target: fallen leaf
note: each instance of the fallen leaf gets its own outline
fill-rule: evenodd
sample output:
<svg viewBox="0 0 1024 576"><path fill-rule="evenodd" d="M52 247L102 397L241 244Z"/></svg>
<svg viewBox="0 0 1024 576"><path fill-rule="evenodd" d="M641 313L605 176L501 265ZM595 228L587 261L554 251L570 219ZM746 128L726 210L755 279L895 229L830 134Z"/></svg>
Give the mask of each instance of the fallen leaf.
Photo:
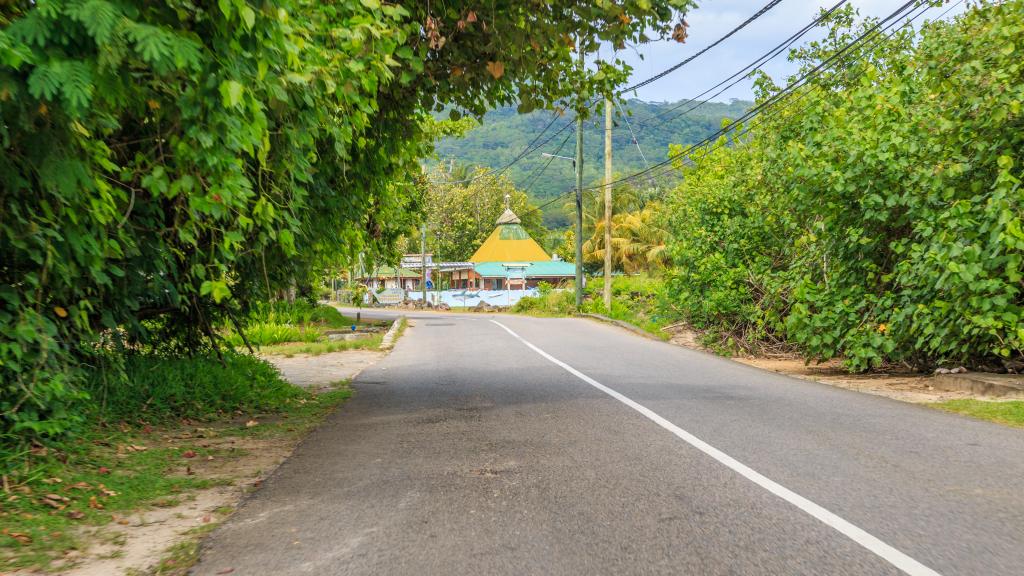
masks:
<svg viewBox="0 0 1024 576"><path fill-rule="evenodd" d="M503 76L504 72L504 64L501 62L493 62L489 61L486 66L488 71L495 79L499 79Z"/></svg>
<svg viewBox="0 0 1024 576"><path fill-rule="evenodd" d="M195 451L191 450L188 450L181 454L183 458L193 458L197 455Z"/></svg>
<svg viewBox="0 0 1024 576"><path fill-rule="evenodd" d="M120 519L119 521L118 519L118 524L123 525L128 525L130 522L126 519Z"/></svg>
<svg viewBox="0 0 1024 576"><path fill-rule="evenodd" d="M60 306L54 306L53 310L54 310L58 317L62 318L66 318L68 315L68 313L65 308L64 308Z"/></svg>
<svg viewBox="0 0 1024 576"><path fill-rule="evenodd" d="M43 480L42 481L47 484L63 483L62 479L55 477L51 477L53 478L47 478Z"/></svg>
<svg viewBox="0 0 1024 576"><path fill-rule="evenodd" d="M84 518L85 514L83 512L79 511L69 511L67 514L68 517L74 520L76 520Z"/></svg>
<svg viewBox="0 0 1024 576"><path fill-rule="evenodd" d="M100 466L98 470L98 473L102 475L108 474L112 471L110 469L104 466Z"/></svg>
<svg viewBox="0 0 1024 576"><path fill-rule="evenodd" d="M89 499L88 504L89 507L95 509L100 510L104 508L103 505L98 502L95 496L91 496Z"/></svg>
<svg viewBox="0 0 1024 576"><path fill-rule="evenodd" d="M229 574L233 572L234 572L234 568L226 568L217 572L216 574L220 575Z"/></svg>
<svg viewBox="0 0 1024 576"><path fill-rule="evenodd" d="M9 532L4 528L3 533L9 536L17 541L22 545L26 545L32 542L31 536L27 534L18 532Z"/></svg>
<svg viewBox="0 0 1024 576"><path fill-rule="evenodd" d="M203 516L202 521L204 523L208 523L212 521L212 516L209 514L207 514Z"/></svg>
<svg viewBox="0 0 1024 576"><path fill-rule="evenodd" d="M101 483L98 487L102 495L107 496L116 496L119 494L116 492L108 489L102 484Z"/></svg>
<svg viewBox="0 0 1024 576"><path fill-rule="evenodd" d="M470 10L467 14L465 18L466 21L471 23L477 21L477 15L474 11Z"/></svg>
<svg viewBox="0 0 1024 576"><path fill-rule="evenodd" d="M250 420L245 423L247 428L255 427L259 424L258 421L254 420Z"/></svg>
<svg viewBox="0 0 1024 576"><path fill-rule="evenodd" d="M92 489L92 486L84 481L81 481L69 486L68 489Z"/></svg>

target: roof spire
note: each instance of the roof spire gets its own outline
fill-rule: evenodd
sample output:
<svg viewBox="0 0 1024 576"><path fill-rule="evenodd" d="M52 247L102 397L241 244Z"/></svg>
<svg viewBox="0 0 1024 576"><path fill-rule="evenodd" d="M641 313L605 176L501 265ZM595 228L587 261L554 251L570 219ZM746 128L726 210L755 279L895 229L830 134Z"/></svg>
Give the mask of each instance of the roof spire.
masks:
<svg viewBox="0 0 1024 576"><path fill-rule="evenodd" d="M509 193L504 194L505 205L505 209L502 215L498 219L496 223L497 225L510 224L519 224L522 222L519 218L511 209L511 197Z"/></svg>

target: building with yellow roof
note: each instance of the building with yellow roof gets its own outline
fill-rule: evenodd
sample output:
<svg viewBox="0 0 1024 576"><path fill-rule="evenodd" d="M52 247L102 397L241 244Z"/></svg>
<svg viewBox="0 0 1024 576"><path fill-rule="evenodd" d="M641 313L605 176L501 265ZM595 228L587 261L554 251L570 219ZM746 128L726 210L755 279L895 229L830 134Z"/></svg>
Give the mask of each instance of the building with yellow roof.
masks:
<svg viewBox="0 0 1024 576"><path fill-rule="evenodd" d="M506 209L496 222L496 228L476 251L469 260L473 267L452 272L452 287L491 290L502 290L516 288L532 288L542 281L552 284L558 284L575 277L575 265L559 260L553 260L535 240L531 238L518 217L508 206L509 199L506 195Z"/></svg>

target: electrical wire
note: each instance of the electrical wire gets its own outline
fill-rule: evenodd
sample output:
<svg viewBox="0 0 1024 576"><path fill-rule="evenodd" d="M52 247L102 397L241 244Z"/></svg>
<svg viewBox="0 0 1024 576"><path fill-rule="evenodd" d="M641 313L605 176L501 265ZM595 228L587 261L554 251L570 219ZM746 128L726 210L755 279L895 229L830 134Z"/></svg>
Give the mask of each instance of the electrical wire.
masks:
<svg viewBox="0 0 1024 576"><path fill-rule="evenodd" d="M691 105L691 107L662 121L667 122L696 110L738 83L755 71L760 69L773 59L780 55L797 41L820 24L849 0L840 0L831 8L820 14L811 22L737 72L693 98L680 102L675 105L635 122L638 127L646 125L652 121L684 106ZM706 98L702 97L728 83L725 87Z"/></svg>
<svg viewBox="0 0 1024 576"><path fill-rule="evenodd" d="M730 131L747 120L757 115L793 92L854 47L861 44L867 37L877 35L882 24L897 18L913 5L927 3L920 0L908 0L888 16L877 22L869 29L834 54L805 73L768 99L754 107L727 127L717 131L699 142L655 165L614 181L597 186L591 186L585 189L593 190L610 184L612 185L633 180L672 163L698 147L713 141Z"/></svg>
<svg viewBox="0 0 1024 576"><path fill-rule="evenodd" d="M530 143L527 144L526 148L515 157L512 161L497 169L490 169L481 174L466 179L444 182L447 184L457 184L468 183L495 173L495 177L499 176L521 160L538 147L550 141L551 137L535 147L536 142L547 132L559 117L559 113L556 111L552 113L552 118ZM556 133L557 134L564 130L564 127Z"/></svg>
<svg viewBox="0 0 1024 576"><path fill-rule="evenodd" d="M550 165L554 159L554 155L558 155L568 142L572 135L570 132L554 152L552 156L529 176L525 182L521 187L528 192L529 192L533 184L546 170Z"/></svg>
<svg viewBox="0 0 1024 576"><path fill-rule="evenodd" d="M626 87L619 91L619 94L635 90L652 83L679 69L720 44L762 16L773 8L780 4L782 0L771 0L757 12L732 30L709 45L689 57L669 68L645 80L631 86Z"/></svg>
<svg viewBox="0 0 1024 576"><path fill-rule="evenodd" d="M679 69L720 44L759 18L783 1L781 0L771 0L757 12L732 30L701 50L677 64L643 81L620 90L619 94L634 90L652 83ZM467 183L479 178L485 177L495 172L500 175L531 153L551 140L573 124L575 120L568 122L554 134L537 145L537 142L552 125L557 117L557 112L552 120L534 139L526 148L511 161L500 168L491 170L473 177L457 181L448 181L449 184ZM587 106L593 105L597 99L593 99Z"/></svg>

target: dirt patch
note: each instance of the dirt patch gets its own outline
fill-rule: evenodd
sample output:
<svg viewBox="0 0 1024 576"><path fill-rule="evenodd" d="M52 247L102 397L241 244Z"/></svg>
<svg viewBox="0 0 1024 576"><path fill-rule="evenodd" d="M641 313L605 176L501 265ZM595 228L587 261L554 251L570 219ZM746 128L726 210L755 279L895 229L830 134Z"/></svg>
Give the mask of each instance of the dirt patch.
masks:
<svg viewBox="0 0 1024 576"><path fill-rule="evenodd" d="M785 375L912 403L932 403L963 399L977 399L994 400L966 391L954 391L940 390L933 385L934 375L923 374L904 369L876 370L867 373L855 374L848 372L842 365L841 360L832 360L821 363L807 363L804 358L791 354L778 354L770 357L734 357L730 359L738 362ZM680 324L668 327L671 343L693 349L710 351L701 344L700 334L684 325ZM1006 396L1000 399L1018 399L1022 396Z"/></svg>
<svg viewBox="0 0 1024 576"><path fill-rule="evenodd" d="M315 390L345 380L351 380L364 369L381 359L387 353L373 350L350 350L322 354L317 356L297 355L293 357L269 356L265 358L279 368L285 379L298 386Z"/></svg>
<svg viewBox="0 0 1024 576"><path fill-rule="evenodd" d="M187 428L166 431L158 445L170 447L180 444L216 450L217 456L186 459L180 469L169 470L167 474L208 479L219 485L208 489L169 496L147 507L124 514L115 515L112 522L104 526L83 528L81 541L93 543L87 550L69 552L64 558L65 569L58 573L68 576L103 576L144 573L161 559L164 551L174 545L192 538L194 533L224 519L247 492L253 489L292 452L299 439L293 435L277 437L217 436L216 428Z"/></svg>
<svg viewBox="0 0 1024 576"><path fill-rule="evenodd" d="M928 403L975 397L966 392L936 390L931 384L932 376L915 373L894 371L890 372L878 371L862 374L852 374L846 371L837 359L820 364L805 365L805 361L800 358L748 358L738 357L733 360L767 370L795 377L819 382L839 387L882 396L913 403Z"/></svg>

